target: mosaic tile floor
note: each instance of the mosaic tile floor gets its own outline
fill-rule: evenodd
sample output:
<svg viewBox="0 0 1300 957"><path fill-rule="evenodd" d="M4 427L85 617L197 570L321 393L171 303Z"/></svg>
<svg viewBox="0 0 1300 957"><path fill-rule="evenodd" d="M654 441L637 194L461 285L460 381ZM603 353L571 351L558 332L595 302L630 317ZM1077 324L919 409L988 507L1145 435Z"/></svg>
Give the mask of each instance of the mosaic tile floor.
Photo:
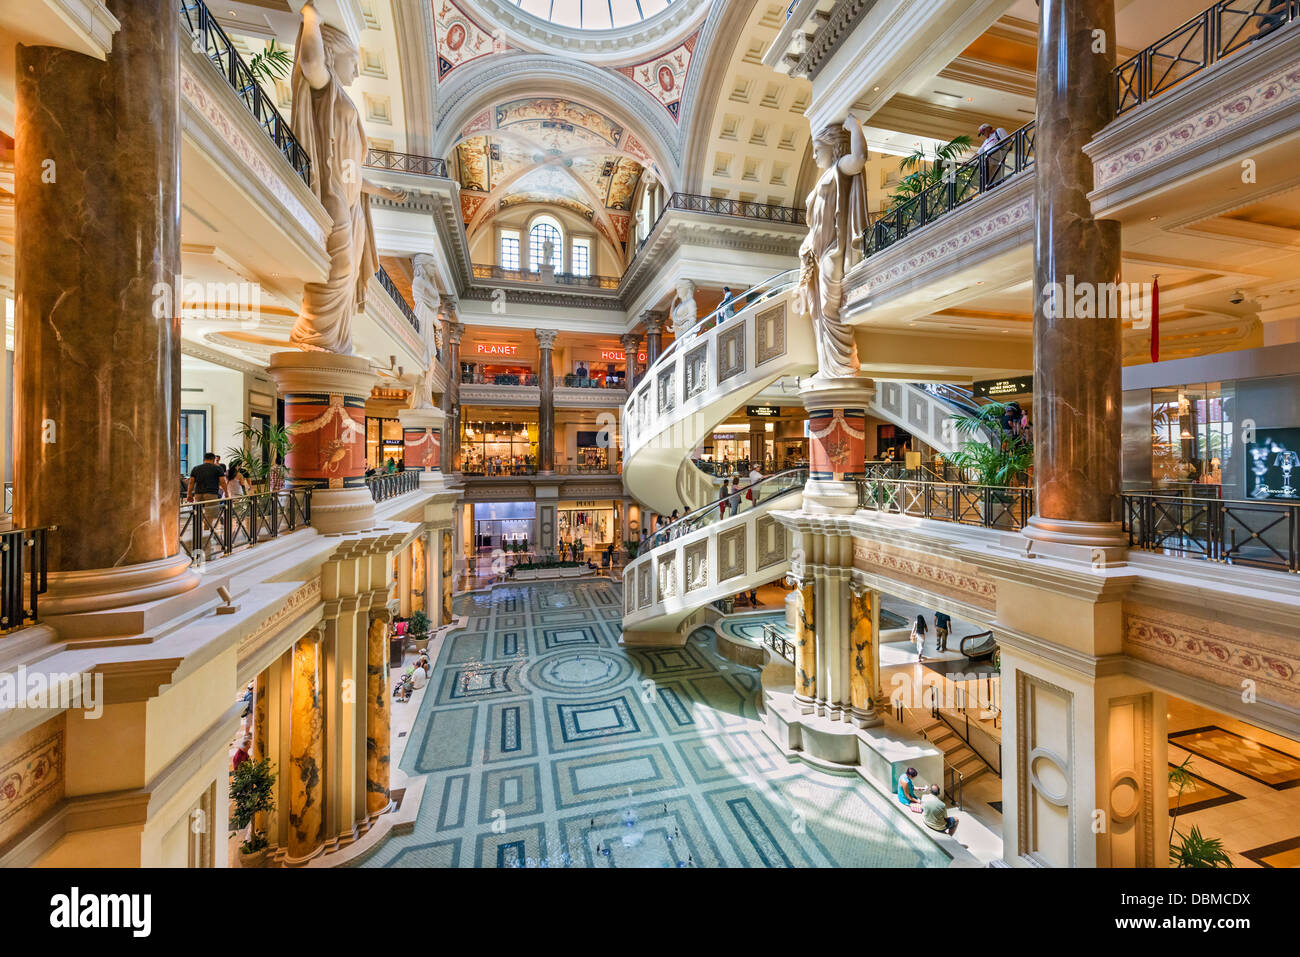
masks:
<svg viewBox="0 0 1300 957"><path fill-rule="evenodd" d="M565 866L598 867L749 866L946 866L949 858L856 776L824 773L788 760L764 735L755 706L759 674L718 657L711 638L692 641L684 648L630 650L619 647L621 598L608 581L500 587L487 596L462 596L456 612L470 616L465 630L447 636L399 766L410 776L426 776L423 800L413 833L391 838L363 866Z"/></svg>

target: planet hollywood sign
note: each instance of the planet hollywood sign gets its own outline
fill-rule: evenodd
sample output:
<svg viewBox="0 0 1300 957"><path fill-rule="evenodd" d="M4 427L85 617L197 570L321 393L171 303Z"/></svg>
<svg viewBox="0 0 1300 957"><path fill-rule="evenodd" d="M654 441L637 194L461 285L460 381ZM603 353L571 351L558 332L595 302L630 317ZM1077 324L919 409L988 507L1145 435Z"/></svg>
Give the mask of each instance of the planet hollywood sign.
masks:
<svg viewBox="0 0 1300 957"><path fill-rule="evenodd" d="M600 350L600 360L604 361L619 362L626 361L626 353L621 350ZM637 361L643 363L647 360L647 354L644 352L638 352L637 357Z"/></svg>

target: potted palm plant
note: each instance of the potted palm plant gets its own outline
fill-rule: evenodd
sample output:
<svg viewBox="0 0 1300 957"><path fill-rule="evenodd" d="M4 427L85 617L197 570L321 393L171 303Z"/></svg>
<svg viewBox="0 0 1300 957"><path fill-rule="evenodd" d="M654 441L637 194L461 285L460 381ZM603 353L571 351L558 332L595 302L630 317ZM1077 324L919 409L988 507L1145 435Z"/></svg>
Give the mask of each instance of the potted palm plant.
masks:
<svg viewBox="0 0 1300 957"><path fill-rule="evenodd" d="M235 808L230 820L230 829L236 832L250 827L249 836L240 844L240 865L247 868L266 867L269 845L269 841L265 831L257 831L254 823L257 815L269 813L275 810L274 786L278 775L268 758L243 761L231 775L230 794Z"/></svg>
<svg viewBox="0 0 1300 957"><path fill-rule="evenodd" d="M1171 826L1169 841L1171 865L1180 868L1231 868L1235 866L1224 848L1220 839L1204 837L1195 825L1186 836L1176 830L1176 821L1180 809L1182 793L1194 780L1190 754L1178 765L1169 767L1169 782L1178 789L1172 802ZM1180 843L1174 844L1175 837L1180 838Z"/></svg>
<svg viewBox="0 0 1300 957"><path fill-rule="evenodd" d="M230 464L246 472L256 493L276 489L283 483L276 480L283 476L283 462L294 446L287 428L276 425L255 426L242 420L235 435L241 444L227 448L226 457Z"/></svg>
<svg viewBox="0 0 1300 957"><path fill-rule="evenodd" d="M413 640L417 652L426 652L430 636L429 632L430 620L423 610L415 610L407 621L407 636Z"/></svg>

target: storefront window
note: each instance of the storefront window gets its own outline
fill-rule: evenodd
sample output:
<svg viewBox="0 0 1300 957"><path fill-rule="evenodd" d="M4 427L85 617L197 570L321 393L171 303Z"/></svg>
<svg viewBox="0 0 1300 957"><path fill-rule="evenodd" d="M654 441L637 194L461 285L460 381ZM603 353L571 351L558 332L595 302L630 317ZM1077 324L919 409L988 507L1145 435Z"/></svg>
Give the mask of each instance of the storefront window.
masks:
<svg viewBox="0 0 1300 957"><path fill-rule="evenodd" d="M1225 394L1219 382L1153 389L1151 402L1153 483L1158 486L1197 485L1223 485L1225 474L1231 475L1234 427L1230 417L1231 393Z"/></svg>
<svg viewBox="0 0 1300 957"><path fill-rule="evenodd" d="M613 501L573 501L559 503L558 512L559 542L572 545L580 541L589 552L600 549L617 540L618 531Z"/></svg>
<svg viewBox="0 0 1300 957"><path fill-rule="evenodd" d="M507 475L532 474L536 471L537 453L537 422L499 420L495 421L467 420L461 438L462 473L472 475Z"/></svg>
<svg viewBox="0 0 1300 957"><path fill-rule="evenodd" d="M366 417L366 460L368 469L379 469L385 467L391 457L397 465L403 464L404 454L403 431L400 420L374 417Z"/></svg>
<svg viewBox="0 0 1300 957"><path fill-rule="evenodd" d="M535 506L534 502L505 502L501 503L482 503L473 505L475 535L474 540L475 548L481 552L507 548L529 550L533 549Z"/></svg>

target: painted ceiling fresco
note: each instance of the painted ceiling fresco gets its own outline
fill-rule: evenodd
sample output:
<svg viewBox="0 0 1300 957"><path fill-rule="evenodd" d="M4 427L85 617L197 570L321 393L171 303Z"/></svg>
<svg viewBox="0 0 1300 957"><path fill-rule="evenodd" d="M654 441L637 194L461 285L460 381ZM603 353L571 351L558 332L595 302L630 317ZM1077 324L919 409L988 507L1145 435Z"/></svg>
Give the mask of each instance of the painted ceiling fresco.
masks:
<svg viewBox="0 0 1300 957"><path fill-rule="evenodd" d="M633 66L619 68L619 72L629 77L665 108L674 121L679 121L682 96L694 49L698 36L698 32L673 49L644 62Z"/></svg>
<svg viewBox="0 0 1300 957"><path fill-rule="evenodd" d="M531 97L507 101L477 115L463 127L456 154L463 218L473 231L502 209L527 203L549 203L571 211L596 224L599 232L618 248L626 249L629 215L638 184L651 159L642 144L616 121L602 112L571 100L552 97Z"/></svg>
<svg viewBox="0 0 1300 957"><path fill-rule="evenodd" d="M494 52L503 52L508 48L479 25L451 0L433 0L435 43L437 54L437 74L439 82L456 68Z"/></svg>

